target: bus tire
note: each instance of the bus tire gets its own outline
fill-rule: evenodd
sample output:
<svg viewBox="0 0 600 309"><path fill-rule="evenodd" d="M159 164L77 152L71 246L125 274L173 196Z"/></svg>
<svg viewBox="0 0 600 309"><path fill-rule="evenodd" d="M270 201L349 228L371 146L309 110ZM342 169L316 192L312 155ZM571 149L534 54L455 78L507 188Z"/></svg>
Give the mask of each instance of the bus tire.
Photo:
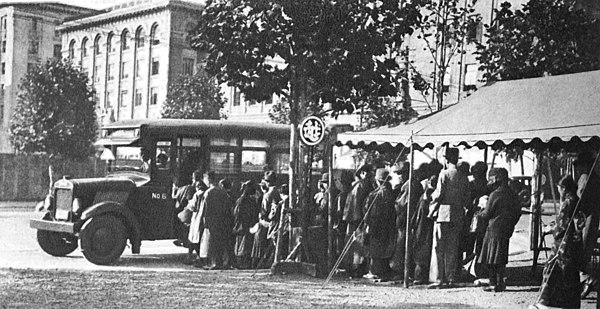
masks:
<svg viewBox="0 0 600 309"><path fill-rule="evenodd" d="M62 257L67 255L73 252L78 247L78 243L77 238L73 235L68 233L43 230L37 230L37 239L38 243L43 251L53 256Z"/></svg>
<svg viewBox="0 0 600 309"><path fill-rule="evenodd" d="M86 259L91 262L98 265L106 265L111 264L119 258L125 249L127 238L127 231L125 226L121 220L114 216L106 214L101 216L93 217L84 223L80 232L81 250Z"/></svg>

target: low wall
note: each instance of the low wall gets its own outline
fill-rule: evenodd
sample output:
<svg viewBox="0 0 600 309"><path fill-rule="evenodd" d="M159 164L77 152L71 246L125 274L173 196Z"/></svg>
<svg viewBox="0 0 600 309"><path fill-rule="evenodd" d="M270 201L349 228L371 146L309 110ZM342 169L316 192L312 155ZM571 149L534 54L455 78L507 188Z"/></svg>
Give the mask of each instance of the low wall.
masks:
<svg viewBox="0 0 600 309"><path fill-rule="evenodd" d="M43 199L48 192L49 184L49 166L52 162L53 170L53 180L55 181L66 175L76 178L87 177L100 177L104 175L105 166L103 161L93 158L78 162L69 160L55 160L43 155L28 155L0 154L0 180L2 185L0 187L0 201L33 201Z"/></svg>

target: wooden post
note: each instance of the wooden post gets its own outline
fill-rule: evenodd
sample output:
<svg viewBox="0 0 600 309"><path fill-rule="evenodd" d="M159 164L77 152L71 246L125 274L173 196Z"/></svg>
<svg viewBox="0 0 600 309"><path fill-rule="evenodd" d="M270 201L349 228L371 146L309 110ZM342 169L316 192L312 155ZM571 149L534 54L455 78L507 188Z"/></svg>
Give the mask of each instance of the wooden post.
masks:
<svg viewBox="0 0 600 309"><path fill-rule="evenodd" d="M332 268L335 263L335 254L334 241L335 237L333 227L334 204L336 198L333 193L336 192L333 174L334 171L333 166L333 153L334 143L330 142L327 145L329 154L328 159L329 184L328 191L329 191L328 198L328 223L327 227L328 243L328 249L327 253L328 261L328 269L332 269ZM330 141L336 141L335 140L335 133L333 127L330 133Z"/></svg>
<svg viewBox="0 0 600 309"><path fill-rule="evenodd" d="M536 154L536 165L534 173L536 177L535 181L532 186L532 197L530 207L531 214L530 221L530 249L534 252L532 270L532 274L535 273L537 266L537 261L539 254L539 248L538 243L540 238L541 204L541 194L542 186L541 188L543 165L543 152L540 148Z"/></svg>
<svg viewBox="0 0 600 309"><path fill-rule="evenodd" d="M408 195L406 215L405 242L404 270L404 287L407 288L409 287L408 279L409 277L409 270L412 250L412 240L410 236L410 230L411 206L412 182L414 175L414 149L412 137L412 131L411 136L410 144L411 142L410 153L410 167L408 183Z"/></svg>

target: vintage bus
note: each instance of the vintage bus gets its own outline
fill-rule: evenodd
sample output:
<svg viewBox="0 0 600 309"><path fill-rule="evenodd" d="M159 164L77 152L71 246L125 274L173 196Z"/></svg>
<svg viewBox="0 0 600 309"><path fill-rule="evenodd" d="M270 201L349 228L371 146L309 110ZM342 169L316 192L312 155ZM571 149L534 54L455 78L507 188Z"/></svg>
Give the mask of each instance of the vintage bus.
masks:
<svg viewBox="0 0 600 309"><path fill-rule="evenodd" d="M92 263L102 265L111 264L119 258L129 240L133 253L139 253L142 240L175 239L177 219L175 205L172 195L173 185L179 186L191 182L192 173L196 170L215 172L219 178L230 178L236 191L240 182L251 179L259 182L265 170L274 170L278 175L278 180L286 183L289 160L289 126L263 123L245 123L218 120L146 119L116 122L102 128L101 137L96 144L104 149L101 158L107 161L107 173L105 178L79 179L61 179L54 184L52 192L43 203L43 218L30 220L30 226L37 230L38 243L45 252L54 256L64 256L76 250L79 244L84 257Z"/></svg>

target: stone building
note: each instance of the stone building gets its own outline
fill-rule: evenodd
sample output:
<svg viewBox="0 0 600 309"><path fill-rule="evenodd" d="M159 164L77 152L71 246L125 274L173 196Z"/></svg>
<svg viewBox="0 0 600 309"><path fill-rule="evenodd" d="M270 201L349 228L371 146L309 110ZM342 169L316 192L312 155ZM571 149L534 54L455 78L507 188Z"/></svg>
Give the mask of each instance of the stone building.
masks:
<svg viewBox="0 0 600 309"><path fill-rule="evenodd" d="M55 29L67 18L96 12L95 10L74 6L48 2L42 3L24 2L0 3L0 127L0 153L13 152L8 136L8 129L10 125L10 119L13 112L17 97L18 89L21 80L30 68L37 64L44 63L48 58L61 57L61 36Z"/></svg>
<svg viewBox="0 0 600 309"><path fill-rule="evenodd" d="M194 74L199 63L200 54L191 48L189 33L194 27L204 6L197 3L175 0L141 1L139 0L110 8L99 14L66 22L59 27L62 34L62 55L80 66L87 73L96 92L99 111L99 118L102 123L126 119L159 118L166 97L168 86L182 74L189 75Z"/></svg>

